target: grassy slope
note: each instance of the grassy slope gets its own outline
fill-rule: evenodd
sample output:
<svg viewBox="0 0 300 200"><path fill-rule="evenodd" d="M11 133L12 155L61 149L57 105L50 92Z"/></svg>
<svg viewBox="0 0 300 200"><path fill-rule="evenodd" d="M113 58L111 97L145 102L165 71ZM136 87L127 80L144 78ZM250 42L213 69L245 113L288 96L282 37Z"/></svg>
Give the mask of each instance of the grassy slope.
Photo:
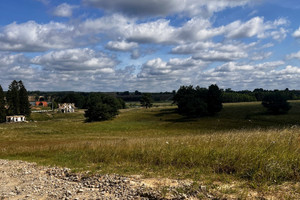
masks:
<svg viewBox="0 0 300 200"><path fill-rule="evenodd" d="M263 109L259 103L249 103L225 104L222 112L217 117L207 117L199 119L190 119L177 115L174 111L174 107L168 107L148 109L133 109L123 110L116 119L104 122L84 123L83 113L65 114L55 114L35 113L31 116L36 122L13 124L0 124L0 158L21 159L46 164L64 166L79 170L89 170L103 172L115 172L125 174L142 174L152 176L160 175L169 177L184 178L189 177L194 179L212 177L218 178L226 176L230 178L246 180L257 183L267 182L300 181L300 145L299 141L300 131L299 125L300 121L300 102L292 102L293 109L286 115L271 116L263 114Z"/></svg>

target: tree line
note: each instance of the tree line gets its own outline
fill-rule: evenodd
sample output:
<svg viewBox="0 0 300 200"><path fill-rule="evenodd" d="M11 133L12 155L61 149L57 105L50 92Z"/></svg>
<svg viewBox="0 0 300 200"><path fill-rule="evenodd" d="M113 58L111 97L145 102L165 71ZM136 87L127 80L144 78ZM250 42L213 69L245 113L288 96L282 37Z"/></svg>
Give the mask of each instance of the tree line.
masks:
<svg viewBox="0 0 300 200"><path fill-rule="evenodd" d="M18 81L14 80L9 86L9 88L5 96L5 94L1 85L0 86L0 122L5 122L6 120L6 116L13 115L21 115L30 116L31 113L30 104L28 100L28 93L22 81Z"/></svg>
<svg viewBox="0 0 300 200"><path fill-rule="evenodd" d="M123 93L115 93L83 92L42 92L36 91L28 93L22 81L13 81L9 86L9 88L5 95L1 86L0 87L0 121L4 123L6 115L30 115L30 105L28 101L28 94L43 95L47 98L47 97L51 96L52 103L54 108L57 108L57 103L74 103L77 108L86 109L85 114L87 121L100 121L110 119L117 115L119 113L119 109L125 108L125 101L121 98L116 98L122 96L137 96L142 106L148 108L152 107L153 99L153 94L155 95L168 96L168 99L172 99L174 104L178 106L178 112L179 114L191 117L211 116L221 111L223 106L222 103L227 102L237 102L258 101L262 101L262 105L267 108L269 113L278 114L287 112L291 107L287 101L291 99L299 99L300 95L300 92L295 90L291 91L287 89L281 91L277 90L272 91L261 89L256 89L253 91L234 91L229 88L225 90L221 89L216 85L211 85L207 88L190 86L182 86L176 91L161 93L142 93L136 90L133 94L127 91Z"/></svg>
<svg viewBox="0 0 300 200"><path fill-rule="evenodd" d="M263 97L271 93L278 92L283 94L290 100L295 100L300 99L300 90L289 90L288 88L284 90L267 90L260 88L255 89L252 91L246 90L238 91L234 91L229 88L227 89L220 89L222 93L222 103L241 102L245 102L262 101ZM58 103L71 102L75 103L76 107L81 108L86 108L86 98L91 93L87 92L76 92L72 91L54 92L30 91L27 94L37 96L44 96L47 100L49 96L54 102ZM126 102L140 102L143 97L144 93L143 93L136 90L133 92L126 91L122 92L117 92L101 93L113 96ZM173 90L172 92L149 93L147 94L151 94L151 97L154 102L159 102L172 101L173 98L177 91Z"/></svg>
<svg viewBox="0 0 300 200"><path fill-rule="evenodd" d="M174 102L172 102L178 106L178 113L185 116L192 117L210 116L214 115L222 110L224 100L226 99L227 101L231 100L231 102L248 101L254 101L258 99L262 102L262 106L266 108L269 114L282 114L286 113L291 109L291 105L287 101L287 100L295 98L295 94L292 93L287 89L283 91L276 90L272 91L269 91L261 89L255 90L251 95L250 91L249 94L241 93L236 93L230 90L226 90L225 92L216 85L212 85L207 88L202 88L198 86L194 88L191 84L190 86L181 86L173 98Z"/></svg>
<svg viewBox="0 0 300 200"><path fill-rule="evenodd" d="M262 88L258 88L253 90L253 91L246 90L238 91L234 91L229 88L224 90L223 89L222 101L223 103L236 102L244 102L261 101L265 98L264 97L269 95L273 93L279 93L283 96L289 100L299 100L300 98L300 91L298 90L290 90L287 88L284 90L266 90Z"/></svg>

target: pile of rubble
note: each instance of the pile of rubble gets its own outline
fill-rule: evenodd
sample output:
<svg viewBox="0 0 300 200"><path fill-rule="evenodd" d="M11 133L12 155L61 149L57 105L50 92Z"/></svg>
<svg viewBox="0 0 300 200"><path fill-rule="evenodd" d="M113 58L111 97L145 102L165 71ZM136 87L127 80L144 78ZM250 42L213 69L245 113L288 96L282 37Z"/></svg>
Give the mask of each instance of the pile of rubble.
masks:
<svg viewBox="0 0 300 200"><path fill-rule="evenodd" d="M22 161L16 161L0 160L0 180L1 184L0 191L0 199L85 199L168 199L197 199L201 196L209 199L214 198L206 193L206 189L204 186L194 189L191 184L193 182L173 180L173 184L167 185L163 185L151 184L140 177L126 177L115 174L97 175L90 175L87 173L71 173L70 169L54 167L50 168L46 167L38 166L34 163L30 163Z"/></svg>

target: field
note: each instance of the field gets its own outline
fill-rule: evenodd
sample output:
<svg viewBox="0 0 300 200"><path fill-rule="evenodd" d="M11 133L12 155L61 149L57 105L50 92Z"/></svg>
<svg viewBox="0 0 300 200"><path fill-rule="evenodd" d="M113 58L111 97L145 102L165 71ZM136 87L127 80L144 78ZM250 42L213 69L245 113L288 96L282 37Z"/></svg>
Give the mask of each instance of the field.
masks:
<svg viewBox="0 0 300 200"><path fill-rule="evenodd" d="M190 119L176 114L174 107L163 104L150 109L138 108L125 109L114 119L110 121L90 123L85 123L82 110L71 114L47 113L33 113L29 123L7 124L0 124L0 159L18 159L36 162L43 165L54 165L68 167L76 171L84 171L88 170L94 173L117 173L125 175L141 174L146 177L164 177L182 179L202 180L208 184L217 181L240 181L254 188L283 183L300 181L300 101L291 102L292 108L287 115L266 115L264 110L260 103L244 103L224 104L224 109L216 117L207 117L196 119Z"/></svg>

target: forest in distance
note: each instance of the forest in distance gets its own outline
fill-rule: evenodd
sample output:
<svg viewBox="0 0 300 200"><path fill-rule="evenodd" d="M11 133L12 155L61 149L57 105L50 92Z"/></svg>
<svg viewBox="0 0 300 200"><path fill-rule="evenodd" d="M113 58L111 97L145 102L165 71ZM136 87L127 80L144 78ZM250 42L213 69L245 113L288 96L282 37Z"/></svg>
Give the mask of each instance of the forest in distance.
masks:
<svg viewBox="0 0 300 200"><path fill-rule="evenodd" d="M82 108L83 102L85 97L92 93L102 93L110 95L115 97L120 98L126 102L139 102L141 98L143 93L137 90L133 91L134 92L129 91L117 92L87 92L65 91L28 91L28 95L40 96L44 96L46 99L51 98L56 102L71 102L75 103L76 107ZM262 88L258 88L251 91L249 90L235 91L229 88L227 89L221 89L222 93L222 102L224 103L243 102L247 102L262 101L265 95L275 92L278 92L285 95L287 98L287 100L300 100L300 90L290 90L287 88L284 90L266 90ZM177 91L173 90L172 92L156 92L158 93L152 92L150 93L154 102L160 102L173 101L173 98Z"/></svg>

